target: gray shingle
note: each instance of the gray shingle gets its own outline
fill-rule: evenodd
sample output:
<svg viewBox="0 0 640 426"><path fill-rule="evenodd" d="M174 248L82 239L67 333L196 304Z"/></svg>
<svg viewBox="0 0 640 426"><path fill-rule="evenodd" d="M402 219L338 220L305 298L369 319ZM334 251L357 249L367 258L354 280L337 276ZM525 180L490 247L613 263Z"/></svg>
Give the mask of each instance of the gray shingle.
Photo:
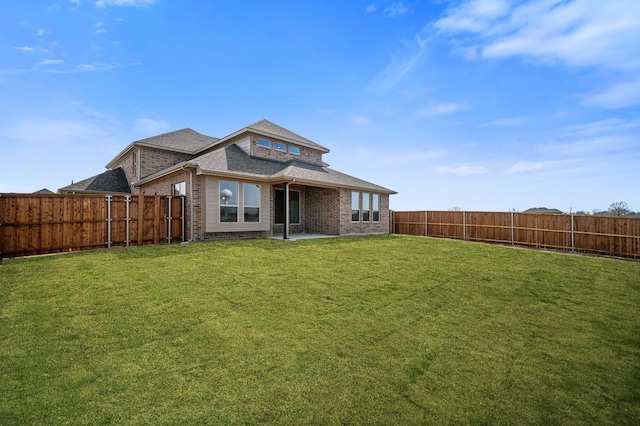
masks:
<svg viewBox="0 0 640 426"><path fill-rule="evenodd" d="M204 147L213 144L220 139L201 134L189 128L183 129L136 141L133 143L135 144L180 152L193 154Z"/></svg>
<svg viewBox="0 0 640 426"><path fill-rule="evenodd" d="M331 169L327 167L291 160L286 162L252 157L236 145L231 145L203 155L188 162L197 164L202 171L213 173L231 173L240 177L274 181L296 179L308 184L316 184L321 186L342 187L386 193L394 193L394 191Z"/></svg>
<svg viewBox="0 0 640 426"><path fill-rule="evenodd" d="M253 130L275 136L277 138L281 138L302 144L302 145L317 149L325 152L329 152L328 149L312 141L286 129L267 120L263 119L247 127L247 129Z"/></svg>
<svg viewBox="0 0 640 426"><path fill-rule="evenodd" d="M104 173L88 178L65 187L59 189L59 192L84 192L93 193L97 192L104 193L130 193L130 187L123 169L120 166L119 168L105 171Z"/></svg>

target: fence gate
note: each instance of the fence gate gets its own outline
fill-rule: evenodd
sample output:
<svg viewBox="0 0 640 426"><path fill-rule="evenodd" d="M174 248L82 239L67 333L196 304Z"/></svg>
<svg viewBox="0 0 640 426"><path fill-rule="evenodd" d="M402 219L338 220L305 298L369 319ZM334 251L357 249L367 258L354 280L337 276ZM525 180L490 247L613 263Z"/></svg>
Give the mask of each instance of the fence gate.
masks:
<svg viewBox="0 0 640 426"><path fill-rule="evenodd" d="M0 194L0 257L9 257L135 245L183 242L185 238L185 198L177 196L121 195L89 195L7 194Z"/></svg>

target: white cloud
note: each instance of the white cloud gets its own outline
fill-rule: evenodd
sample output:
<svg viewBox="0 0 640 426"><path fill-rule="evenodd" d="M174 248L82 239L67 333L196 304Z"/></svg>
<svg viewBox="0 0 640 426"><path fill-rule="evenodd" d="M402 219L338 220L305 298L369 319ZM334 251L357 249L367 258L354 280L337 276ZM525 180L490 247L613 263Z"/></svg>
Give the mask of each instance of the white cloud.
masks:
<svg viewBox="0 0 640 426"><path fill-rule="evenodd" d="M44 59L37 64L37 66L46 66L59 65L63 63L65 61L61 59Z"/></svg>
<svg viewBox="0 0 640 426"><path fill-rule="evenodd" d="M30 52L35 50L35 48L28 46L22 46L18 47L14 47L14 49L24 52Z"/></svg>
<svg viewBox="0 0 640 426"><path fill-rule="evenodd" d="M384 9L383 13L386 17L390 17L390 18L403 15L407 13L410 10L405 6L404 6L402 2L394 2L393 4L388 7Z"/></svg>
<svg viewBox="0 0 640 426"><path fill-rule="evenodd" d="M434 24L435 28L441 31L452 32L466 31L479 32L485 30L494 20L503 16L507 13L509 7L507 2L503 0L474 0L463 3L457 7L449 8L446 16L437 20Z"/></svg>
<svg viewBox="0 0 640 426"><path fill-rule="evenodd" d="M120 65L116 63L101 63L97 62L95 63L79 64L70 69L50 69L45 72L60 74L69 74L81 72L95 72L110 71L116 69L120 67Z"/></svg>
<svg viewBox="0 0 640 426"><path fill-rule="evenodd" d="M588 106L604 107L608 109L616 109L623 108L640 104L640 79L635 79L637 80L619 83L612 86L602 92L588 96L583 100L582 104Z"/></svg>
<svg viewBox="0 0 640 426"><path fill-rule="evenodd" d="M50 32L43 29L38 29L36 33L37 36L42 36Z"/></svg>
<svg viewBox="0 0 640 426"><path fill-rule="evenodd" d="M526 116L522 116L518 117L508 117L494 120L485 124L485 126L500 127L517 127L535 121L535 118Z"/></svg>
<svg viewBox="0 0 640 426"><path fill-rule="evenodd" d="M372 13L377 11L378 10L376 5L374 4L370 4L366 7L365 12L368 13Z"/></svg>
<svg viewBox="0 0 640 426"><path fill-rule="evenodd" d="M471 166L468 165L464 166L445 166L437 168L436 171L439 173L452 174L460 176L466 176L478 174L484 174L489 172L488 168L481 166Z"/></svg>
<svg viewBox="0 0 640 426"><path fill-rule="evenodd" d="M110 129L102 123L80 119L59 119L39 117L31 117L17 121L4 129L0 129L0 134L5 138L16 142L22 144L45 147L49 150L54 147L72 147L76 144L85 144L94 143L99 140L111 140Z"/></svg>
<svg viewBox="0 0 640 426"><path fill-rule="evenodd" d="M640 21L640 3L635 0L585 1L538 0L510 4L505 1L472 0L463 3L458 7L447 10L447 15L435 22L432 26L441 33L465 33L477 36L461 40L462 48L479 53L481 57L500 58L515 56L529 57L547 63L557 63L576 67L591 66L627 70L640 68Z"/></svg>
<svg viewBox="0 0 640 426"><path fill-rule="evenodd" d="M429 117L439 116L453 113L466 108L466 105L457 103L439 103L420 110L418 112L419 115Z"/></svg>
<svg viewBox="0 0 640 426"><path fill-rule="evenodd" d="M524 172L540 169L543 167L543 163L539 162L528 162L519 162L513 165L506 170L505 173L508 174Z"/></svg>
<svg viewBox="0 0 640 426"><path fill-rule="evenodd" d="M140 118L135 121L134 126L134 130L138 133L146 135L155 135L164 133L169 128L169 124L165 122L160 121L149 118Z"/></svg>
<svg viewBox="0 0 640 426"><path fill-rule="evenodd" d="M156 0L98 0L94 3L99 7L120 6L147 7L153 5Z"/></svg>
<svg viewBox="0 0 640 426"><path fill-rule="evenodd" d="M371 123L371 120L368 118L360 115L354 114L349 117L349 122L356 125L366 125Z"/></svg>
<svg viewBox="0 0 640 426"><path fill-rule="evenodd" d="M427 41L422 39L416 35L414 44L410 46L411 53L404 53L396 56L392 56L391 60L387 67L379 73L369 87L371 90L382 93L387 92L394 88L401 80L417 66L418 66L425 57L427 53Z"/></svg>
<svg viewBox="0 0 640 426"><path fill-rule="evenodd" d="M571 126L565 128L563 134L567 136L590 136L601 133L616 133L623 132L640 127L640 120L629 120L617 118L610 118L586 124Z"/></svg>

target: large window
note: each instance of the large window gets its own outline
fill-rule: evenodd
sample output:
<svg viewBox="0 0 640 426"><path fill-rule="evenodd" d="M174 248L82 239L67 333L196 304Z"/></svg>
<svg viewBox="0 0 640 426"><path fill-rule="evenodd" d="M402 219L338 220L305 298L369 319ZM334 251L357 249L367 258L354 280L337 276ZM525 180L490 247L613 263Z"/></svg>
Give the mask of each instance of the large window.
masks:
<svg viewBox="0 0 640 426"><path fill-rule="evenodd" d="M352 192L352 197L351 201L352 207L352 222L356 222L360 221L360 193L358 192Z"/></svg>
<svg viewBox="0 0 640 426"><path fill-rule="evenodd" d="M290 224L300 224L300 192L290 190L289 195L289 220ZM284 224L285 220L285 191L282 189L275 189L275 224Z"/></svg>
<svg viewBox="0 0 640 426"><path fill-rule="evenodd" d="M352 206L352 221L355 222L380 222L380 195L368 193L352 192L351 204Z"/></svg>
<svg viewBox="0 0 640 426"><path fill-rule="evenodd" d="M244 183L243 186L244 218L244 222L260 222L260 185Z"/></svg>
<svg viewBox="0 0 640 426"><path fill-rule="evenodd" d="M245 223L255 223L260 222L261 185L256 184L246 183L242 183L231 181L220 181L220 222L230 222L237 223L241 221Z"/></svg>
<svg viewBox="0 0 640 426"><path fill-rule="evenodd" d="M362 221L364 222L368 222L371 220L370 211L371 213L370 206L370 200L371 198L369 193L362 193Z"/></svg>
<svg viewBox="0 0 640 426"><path fill-rule="evenodd" d="M378 194L372 194L372 201L373 221L375 222L379 222L380 220L380 195Z"/></svg>
<svg viewBox="0 0 640 426"><path fill-rule="evenodd" d="M220 181L220 222L238 222L238 199L239 201L238 191L239 187L238 182L226 181Z"/></svg>

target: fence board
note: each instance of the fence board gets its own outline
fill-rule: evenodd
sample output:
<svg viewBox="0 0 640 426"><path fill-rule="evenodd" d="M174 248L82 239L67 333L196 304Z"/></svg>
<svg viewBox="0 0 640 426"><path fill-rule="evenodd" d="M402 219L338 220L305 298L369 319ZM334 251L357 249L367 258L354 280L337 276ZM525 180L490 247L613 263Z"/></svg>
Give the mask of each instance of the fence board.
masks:
<svg viewBox="0 0 640 426"><path fill-rule="evenodd" d="M91 249L107 247L110 240L112 246L137 245L168 242L169 215L171 219L171 242L183 242L182 206L184 202L183 197L137 196L112 195L110 204L106 195L89 195L67 194L63 195L17 194L0 194L0 257L9 257ZM129 199L129 208L127 217L127 199Z"/></svg>
<svg viewBox="0 0 640 426"><path fill-rule="evenodd" d="M413 211L407 212L397 211L393 213L394 222L392 228L395 233L413 235L420 235L506 244L512 244L537 248L600 254L624 257L640 258L640 217L593 216L583 215L498 212L421 211Z"/></svg>

